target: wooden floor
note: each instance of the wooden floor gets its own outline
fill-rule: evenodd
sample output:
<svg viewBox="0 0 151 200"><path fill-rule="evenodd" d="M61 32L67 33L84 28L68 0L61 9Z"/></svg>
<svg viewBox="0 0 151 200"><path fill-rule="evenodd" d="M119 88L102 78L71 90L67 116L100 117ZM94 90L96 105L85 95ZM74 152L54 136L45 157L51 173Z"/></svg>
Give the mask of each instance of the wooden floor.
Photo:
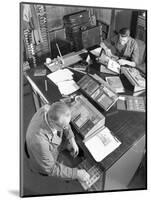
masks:
<svg viewBox="0 0 151 200"><path fill-rule="evenodd" d="M59 181L50 177L44 177L37 175L36 175L31 172L30 171L28 167L27 162L25 155L24 156L24 195L27 196L35 195L54 194L71 193L82 192L82 188L81 187L77 181L67 182L61 181L59 178ZM35 113L35 109L33 100L30 88L27 88L27 91L23 99L23 133L25 138L26 131L30 120L34 114ZM135 175L132 180L128 186L128 189L141 189L146 188L146 176L145 165L145 161L144 161L140 168L137 171Z"/></svg>

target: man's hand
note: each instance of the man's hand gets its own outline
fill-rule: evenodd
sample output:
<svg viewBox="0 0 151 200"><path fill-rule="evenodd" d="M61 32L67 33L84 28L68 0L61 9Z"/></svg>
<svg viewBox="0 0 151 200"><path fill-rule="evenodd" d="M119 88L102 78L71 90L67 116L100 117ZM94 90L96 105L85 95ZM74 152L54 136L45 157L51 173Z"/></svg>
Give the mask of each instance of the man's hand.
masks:
<svg viewBox="0 0 151 200"><path fill-rule="evenodd" d="M71 153L72 156L75 157L79 154L79 148L74 139L72 141L72 147L73 151Z"/></svg>
<svg viewBox="0 0 151 200"><path fill-rule="evenodd" d="M117 61L119 64L125 66L123 65L128 65L132 67L136 67L136 63L133 61L131 61L123 59L120 59Z"/></svg>
<svg viewBox="0 0 151 200"><path fill-rule="evenodd" d="M77 172L77 177L79 181L81 181L85 182L89 181L90 177L90 175L86 172L87 171L83 169L79 169Z"/></svg>
<svg viewBox="0 0 151 200"><path fill-rule="evenodd" d="M105 42L101 42L100 44L101 48L103 48L105 50L105 54L109 57L112 57L112 53L110 49L103 43Z"/></svg>
<svg viewBox="0 0 151 200"><path fill-rule="evenodd" d="M123 59L119 59L118 62L120 65L127 65L127 60Z"/></svg>
<svg viewBox="0 0 151 200"><path fill-rule="evenodd" d="M108 57L112 57L112 53L110 49L106 49L105 52Z"/></svg>

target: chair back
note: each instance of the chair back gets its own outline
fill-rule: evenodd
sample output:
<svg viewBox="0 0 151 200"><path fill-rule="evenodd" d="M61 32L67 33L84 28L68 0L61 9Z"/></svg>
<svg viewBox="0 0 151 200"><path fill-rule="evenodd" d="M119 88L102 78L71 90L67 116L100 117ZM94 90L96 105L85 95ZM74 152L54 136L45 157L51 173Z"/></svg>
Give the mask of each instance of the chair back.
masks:
<svg viewBox="0 0 151 200"><path fill-rule="evenodd" d="M144 41L137 39L136 38L137 45L138 43L139 51L139 64L143 64L145 61L145 47L146 49Z"/></svg>

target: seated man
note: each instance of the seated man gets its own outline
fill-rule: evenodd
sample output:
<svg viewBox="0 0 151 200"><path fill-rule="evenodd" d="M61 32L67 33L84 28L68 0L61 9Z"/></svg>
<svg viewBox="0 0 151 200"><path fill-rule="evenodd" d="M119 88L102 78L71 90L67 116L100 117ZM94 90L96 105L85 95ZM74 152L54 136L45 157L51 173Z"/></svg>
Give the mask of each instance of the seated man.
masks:
<svg viewBox="0 0 151 200"><path fill-rule="evenodd" d="M65 103L61 102L56 102L51 105L46 105L41 108L36 112L31 121L27 130L26 139L27 149L28 151L30 164L33 171L37 172L42 175L55 176L63 178L76 179L83 181L87 181L89 178L89 174L83 169L71 168L59 162L58 161L58 157L61 152L61 147L65 144L68 148L72 148L72 152L73 156L77 156L79 151L78 147L75 140L74 135L69 124L71 117L71 113L69 107ZM63 144L61 143L64 135L66 143Z"/></svg>
<svg viewBox="0 0 151 200"><path fill-rule="evenodd" d="M114 54L119 57L118 63L121 65L128 65L132 67L134 67L139 64L139 50L137 42L130 36L130 30L127 28L122 28L119 32L119 33L118 37L114 37L113 41L110 42L114 49ZM108 45L103 42L99 45L105 50L106 56L107 54L110 58L111 57L113 52L107 47Z"/></svg>

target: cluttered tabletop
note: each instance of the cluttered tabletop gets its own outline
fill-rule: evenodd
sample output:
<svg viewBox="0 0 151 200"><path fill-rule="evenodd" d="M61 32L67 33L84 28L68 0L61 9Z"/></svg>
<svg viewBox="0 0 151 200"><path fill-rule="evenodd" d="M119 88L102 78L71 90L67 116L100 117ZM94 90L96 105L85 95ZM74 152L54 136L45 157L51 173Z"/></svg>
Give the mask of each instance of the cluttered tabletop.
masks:
<svg viewBox="0 0 151 200"><path fill-rule="evenodd" d="M140 70L136 68L132 68L128 66L120 67L116 64L109 62L107 64L100 59L98 60L96 54L98 54L99 47L92 51L82 51L79 53L72 53L64 58L64 62L60 64L60 60L57 63L49 64L49 58L44 65L36 68L27 70L26 75L29 79L33 81L50 104L60 100L78 99L75 104L71 104L71 108L76 110L76 106L81 106L81 113L76 113L71 121L72 125L80 136L83 142L84 148L87 146L88 152L91 152L92 157L106 170L112 165L142 137L145 135L146 112L145 83L146 81L144 76ZM86 137L91 138L91 133L97 133L97 130L102 130L102 126L106 136L106 144L107 140L111 141L115 139L106 155L99 156L91 149L92 145ZM97 121L98 117L101 122L100 125ZM87 130L83 136L82 130ZM99 109L100 115L96 116ZM95 115L91 116L94 110ZM110 138L112 134L115 136ZM93 132L89 129L95 130ZM90 127L87 129L84 127ZM89 110L89 112L85 110ZM111 133L111 135L107 135Z"/></svg>

